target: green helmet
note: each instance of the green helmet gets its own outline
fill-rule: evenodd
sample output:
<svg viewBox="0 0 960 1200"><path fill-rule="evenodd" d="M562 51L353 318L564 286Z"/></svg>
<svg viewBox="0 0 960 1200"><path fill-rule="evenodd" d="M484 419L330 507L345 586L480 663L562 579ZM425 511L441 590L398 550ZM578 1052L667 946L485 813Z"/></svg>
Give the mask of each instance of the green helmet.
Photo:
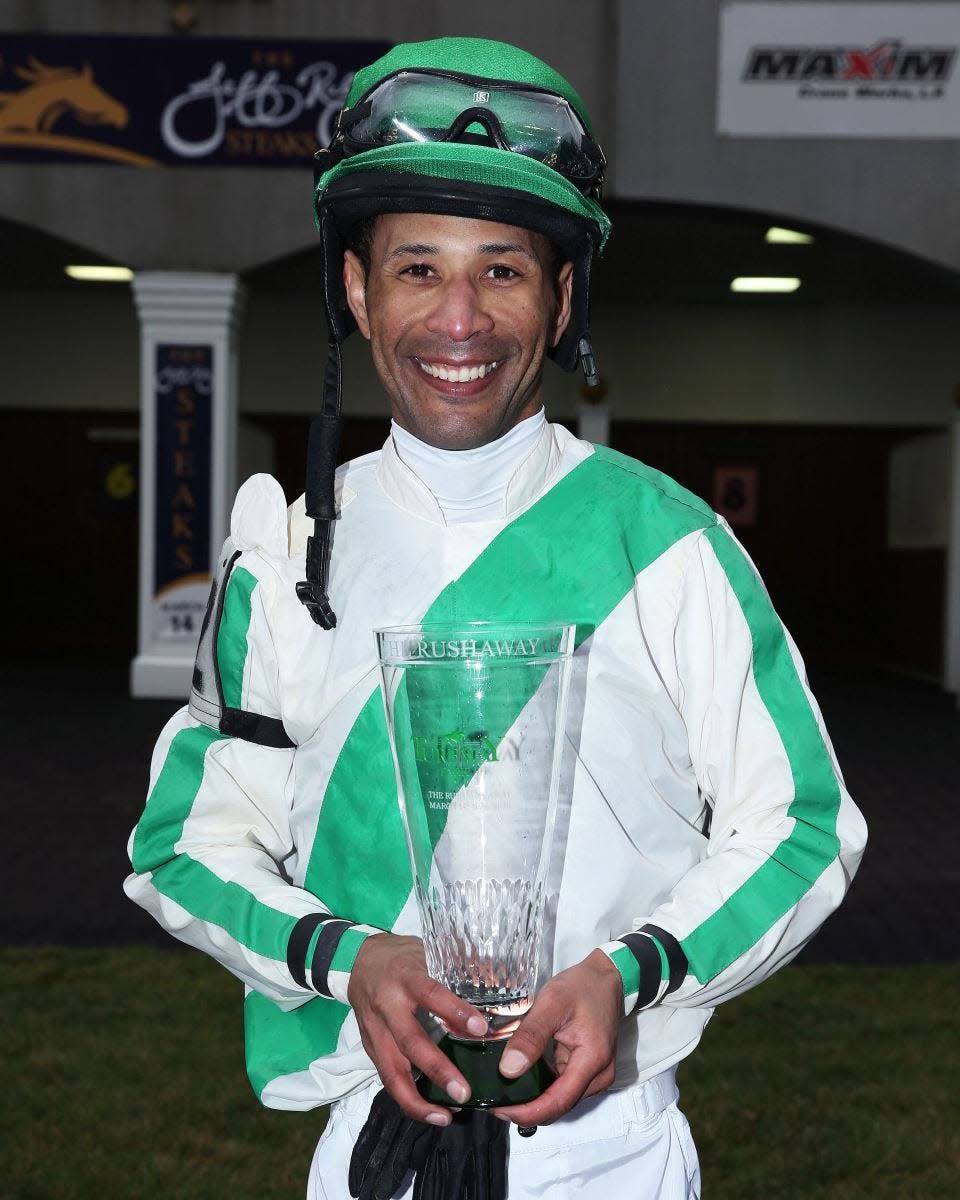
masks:
<svg viewBox="0 0 960 1200"><path fill-rule="evenodd" d="M356 327L346 302L342 279L344 246L357 223L383 212L413 212L486 219L544 233L573 264L571 318L562 338L548 353L562 367L572 371L580 361L590 382L597 378L588 325L591 263L606 241L611 225L599 202L606 163L580 96L564 78L537 57L509 44L477 38L443 38L398 46L355 75L330 146L318 153L314 201L324 260L325 305L330 341L322 411L311 426L305 510L317 523L307 551L307 579L297 589L315 621L328 629L336 622L326 591L332 524L336 517L333 481L339 426L341 342Z"/></svg>

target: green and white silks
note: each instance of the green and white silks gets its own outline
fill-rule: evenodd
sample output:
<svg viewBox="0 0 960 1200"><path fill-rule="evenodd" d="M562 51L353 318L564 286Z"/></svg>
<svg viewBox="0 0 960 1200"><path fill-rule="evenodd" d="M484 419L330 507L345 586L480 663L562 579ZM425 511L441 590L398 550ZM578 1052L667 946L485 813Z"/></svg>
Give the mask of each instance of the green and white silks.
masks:
<svg viewBox="0 0 960 1200"><path fill-rule="evenodd" d="M279 485L262 475L246 483L237 499L228 558L237 552L215 641L226 700L246 711L280 720L295 748L267 747L221 734L185 709L171 720L157 745L147 808L132 838L128 892L176 936L212 954L244 981L247 1060L251 1081L265 1104L307 1109L363 1087L374 1075L345 997L350 967L369 929L419 932L378 685L373 628L429 620L576 621L578 630L544 952L547 975L603 946L622 970L629 1009L639 989L653 998L624 1024L618 1056L618 1084L645 1079L678 1062L695 1046L715 1005L759 982L792 957L841 901L865 844L863 821L845 790L798 655L749 561L728 529L704 504L656 471L548 425L511 482L501 520L446 525L433 496L397 457L391 443L340 471L341 513L331 586L342 622L332 633L317 629L295 596L309 524L296 504L286 520ZM326 911L351 922L323 976L330 999L287 963L292 931L302 918ZM666 932L682 949L687 971L668 995L664 979L640 981L637 960L617 939L649 924ZM319 925L304 952L308 967L323 934Z"/></svg>

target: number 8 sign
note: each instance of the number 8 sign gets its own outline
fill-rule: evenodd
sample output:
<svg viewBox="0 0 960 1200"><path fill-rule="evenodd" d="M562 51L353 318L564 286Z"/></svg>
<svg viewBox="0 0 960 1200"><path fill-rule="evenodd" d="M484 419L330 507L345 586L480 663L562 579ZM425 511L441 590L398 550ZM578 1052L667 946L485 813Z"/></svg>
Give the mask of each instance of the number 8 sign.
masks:
<svg viewBox="0 0 960 1200"><path fill-rule="evenodd" d="M713 477L712 502L714 509L734 527L750 528L757 524L758 471L756 467L718 467L714 468Z"/></svg>

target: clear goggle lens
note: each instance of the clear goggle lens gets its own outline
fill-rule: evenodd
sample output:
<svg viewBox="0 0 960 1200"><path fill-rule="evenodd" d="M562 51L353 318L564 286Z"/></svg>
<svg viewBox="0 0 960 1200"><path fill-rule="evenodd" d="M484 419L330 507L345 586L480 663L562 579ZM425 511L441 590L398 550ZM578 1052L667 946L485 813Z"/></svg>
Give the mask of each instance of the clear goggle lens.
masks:
<svg viewBox="0 0 960 1200"><path fill-rule="evenodd" d="M586 191L600 186L605 161L601 150L566 99L553 93L506 84L498 85L430 72L400 72L381 82L341 117L340 134L346 155L398 143L453 141L468 144L491 145L541 161Z"/></svg>

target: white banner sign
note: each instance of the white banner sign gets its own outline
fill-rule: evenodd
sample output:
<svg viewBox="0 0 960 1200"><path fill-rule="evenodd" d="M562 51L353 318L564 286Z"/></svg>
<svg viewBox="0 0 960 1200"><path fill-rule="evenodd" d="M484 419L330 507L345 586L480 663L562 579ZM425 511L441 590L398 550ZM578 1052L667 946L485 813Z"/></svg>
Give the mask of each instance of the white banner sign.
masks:
<svg viewBox="0 0 960 1200"><path fill-rule="evenodd" d="M960 137L960 3L768 3L728 2L721 12L718 75L718 133L739 136L950 138Z"/></svg>

